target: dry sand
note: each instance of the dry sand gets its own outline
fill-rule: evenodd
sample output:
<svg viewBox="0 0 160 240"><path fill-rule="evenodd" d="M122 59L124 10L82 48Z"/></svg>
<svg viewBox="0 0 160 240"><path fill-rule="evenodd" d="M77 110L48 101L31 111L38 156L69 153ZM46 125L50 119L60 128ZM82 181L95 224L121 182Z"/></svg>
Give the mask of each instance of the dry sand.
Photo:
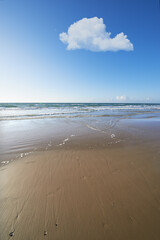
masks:
<svg viewBox="0 0 160 240"><path fill-rule="evenodd" d="M136 146L131 148L89 149L81 149L55 150L38 152L0 168L0 239L3 240L13 239L18 240L38 240L42 239L59 240L104 240L160 240L160 234L160 156L159 151L155 154L153 149L147 149ZM12 236L8 235L13 232Z"/></svg>

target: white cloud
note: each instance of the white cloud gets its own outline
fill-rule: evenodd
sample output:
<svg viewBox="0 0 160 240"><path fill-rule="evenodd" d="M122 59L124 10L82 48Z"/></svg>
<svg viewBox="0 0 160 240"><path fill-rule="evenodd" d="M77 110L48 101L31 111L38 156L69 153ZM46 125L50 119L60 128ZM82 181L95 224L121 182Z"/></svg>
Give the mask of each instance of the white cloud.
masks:
<svg viewBox="0 0 160 240"><path fill-rule="evenodd" d="M120 96L117 96L116 99L118 101L124 101L128 98L124 95Z"/></svg>
<svg viewBox="0 0 160 240"><path fill-rule="evenodd" d="M126 35L122 32L118 34L113 38L110 38L111 34L110 32L106 32L106 26L103 22L103 18L92 17L94 18L84 18L70 25L67 33L63 32L64 33L59 34L60 40L65 44L67 44L67 49L70 50L80 49L84 49L92 51L116 51L120 50L131 51L133 50L133 44L127 39L127 35Z"/></svg>

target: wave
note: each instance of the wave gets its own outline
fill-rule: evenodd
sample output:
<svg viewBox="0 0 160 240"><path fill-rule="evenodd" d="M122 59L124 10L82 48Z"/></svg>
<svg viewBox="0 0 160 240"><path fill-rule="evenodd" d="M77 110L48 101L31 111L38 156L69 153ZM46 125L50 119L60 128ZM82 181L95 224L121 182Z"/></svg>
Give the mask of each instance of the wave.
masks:
<svg viewBox="0 0 160 240"><path fill-rule="evenodd" d="M39 118L43 118L76 117L108 117L115 116L119 117L124 115L129 116L141 114L148 114L160 113L160 104L128 104L124 103L119 104L115 103L110 104L90 103L15 103L9 104L11 103L0 103L0 120L26 119Z"/></svg>

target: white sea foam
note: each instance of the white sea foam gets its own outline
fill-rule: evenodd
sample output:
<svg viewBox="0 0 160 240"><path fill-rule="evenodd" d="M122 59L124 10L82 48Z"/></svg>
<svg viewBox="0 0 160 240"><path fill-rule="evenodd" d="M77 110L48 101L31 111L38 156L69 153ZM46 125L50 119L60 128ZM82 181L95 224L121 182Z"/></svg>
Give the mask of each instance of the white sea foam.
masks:
<svg viewBox="0 0 160 240"><path fill-rule="evenodd" d="M126 114L129 112L133 113L133 114L137 112L143 113L148 112L152 112L156 111L160 112L160 104L120 104L116 103L112 104L79 104L73 103L75 104L13 104L15 105L0 104L0 120L23 119L41 118L60 117L65 117L90 116L93 112L93 116L99 115L102 111L102 114L110 115L119 114L126 112Z"/></svg>
<svg viewBox="0 0 160 240"><path fill-rule="evenodd" d="M57 146L61 146L65 144L66 144L66 142L70 139L68 138L67 138L62 141L63 142L57 145Z"/></svg>
<svg viewBox="0 0 160 240"><path fill-rule="evenodd" d="M25 153L21 153L20 156L22 158L29 155L30 154L34 152L27 152ZM15 157L18 158L18 156Z"/></svg>
<svg viewBox="0 0 160 240"><path fill-rule="evenodd" d="M70 138L66 138L65 140L64 138L64 142L68 141L69 139Z"/></svg>
<svg viewBox="0 0 160 240"><path fill-rule="evenodd" d="M33 152L28 152L23 154L25 155L26 156L32 153Z"/></svg>
<svg viewBox="0 0 160 240"><path fill-rule="evenodd" d="M8 164L10 162L8 161L3 161L0 163L4 164Z"/></svg>
<svg viewBox="0 0 160 240"><path fill-rule="evenodd" d="M115 134L111 134L111 138L115 138Z"/></svg>

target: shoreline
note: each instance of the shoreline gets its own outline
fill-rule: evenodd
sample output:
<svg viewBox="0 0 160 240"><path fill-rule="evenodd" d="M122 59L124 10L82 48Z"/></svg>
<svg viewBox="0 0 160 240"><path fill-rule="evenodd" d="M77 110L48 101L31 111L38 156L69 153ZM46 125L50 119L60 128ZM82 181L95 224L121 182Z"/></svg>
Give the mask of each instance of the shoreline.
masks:
<svg viewBox="0 0 160 240"><path fill-rule="evenodd" d="M99 119L92 118L78 119L45 119L23 120L7 121L1 122L1 128L0 159L0 167L11 162L24 157L38 151L54 150L61 149L70 149L74 148L81 149L100 148L121 147L127 145L133 145L138 144L143 145L147 144L152 145L153 141L155 145L160 144L160 139L159 135L160 127L160 120L158 117L154 119L153 118L141 119L120 119L122 118L106 119L104 116Z"/></svg>

